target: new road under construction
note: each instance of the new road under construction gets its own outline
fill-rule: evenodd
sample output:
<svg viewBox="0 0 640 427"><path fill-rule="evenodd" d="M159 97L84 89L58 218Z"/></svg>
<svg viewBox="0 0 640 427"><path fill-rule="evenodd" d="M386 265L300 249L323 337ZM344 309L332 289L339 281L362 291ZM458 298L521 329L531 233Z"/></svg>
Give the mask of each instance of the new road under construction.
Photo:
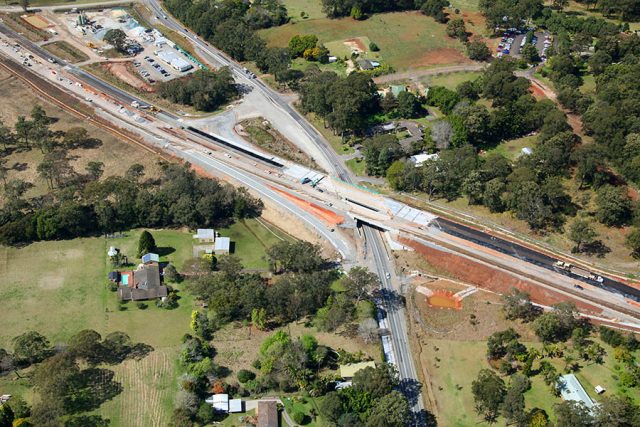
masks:
<svg viewBox="0 0 640 427"><path fill-rule="evenodd" d="M418 415L424 408L417 384L420 380L409 342L404 305L391 302L395 295L402 293L402 272L394 263L393 251L414 250L425 255L428 261L445 263L448 258L498 272L525 286L543 290L551 301L573 301L585 316L618 328L640 331L640 285L604 271L599 271L568 257L562 257L443 216L421 210L356 185L352 175L321 135L275 91L243 72L242 68L214 48L194 37L169 17L165 24L198 47L203 58L215 65L230 65L238 82L251 87L267 100L264 104L285 114L315 146L310 153L325 171L318 171L269 154L241 139L232 139L207 131L169 111L164 111L84 71L65 63L0 23L0 66L23 79L40 95L84 120L88 120L128 142L140 145L165 158L189 162L200 171L243 186L284 213L294 217L320 239L331 245L345 269L358 265L367 265L379 274L382 289L379 320L389 332L382 337L387 359L398 367L403 390L410 396L414 412ZM166 13L154 1L150 6L158 14Z"/></svg>

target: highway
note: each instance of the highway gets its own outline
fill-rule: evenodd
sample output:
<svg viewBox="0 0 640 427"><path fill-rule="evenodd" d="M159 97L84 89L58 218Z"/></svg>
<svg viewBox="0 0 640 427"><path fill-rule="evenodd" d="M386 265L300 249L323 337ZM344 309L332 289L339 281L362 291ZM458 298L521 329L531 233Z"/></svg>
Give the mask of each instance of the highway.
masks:
<svg viewBox="0 0 640 427"><path fill-rule="evenodd" d="M325 160L324 164L330 166L329 173L350 184L354 183L352 175L339 158L337 154L320 133L280 95L258 79L250 78L246 73L241 65L230 59L222 52L201 40L164 10L158 0L146 0L145 2L157 17L168 17L161 22L169 28L179 33L200 49L205 56L233 70L237 79L259 91L271 102L292 118L301 128L315 145ZM388 310L394 351L400 378L406 392L406 384L409 382L418 383L418 378L408 340L404 309L392 309ZM373 256L376 270L381 280L383 289L392 290L393 286L386 274L394 270L390 265L384 244L380 236L369 227L364 224L363 228L367 245ZM419 414L423 409L422 399L420 395L412 397L413 410L415 414Z"/></svg>

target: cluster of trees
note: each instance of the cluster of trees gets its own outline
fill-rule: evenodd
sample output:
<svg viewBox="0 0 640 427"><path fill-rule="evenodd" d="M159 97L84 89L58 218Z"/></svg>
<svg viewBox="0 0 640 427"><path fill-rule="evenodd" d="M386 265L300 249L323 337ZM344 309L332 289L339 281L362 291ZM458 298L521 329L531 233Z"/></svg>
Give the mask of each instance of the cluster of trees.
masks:
<svg viewBox="0 0 640 427"><path fill-rule="evenodd" d="M34 146L39 147L44 153L44 160L36 167L40 177L48 182L51 192L46 196L29 199L24 196L32 184L19 180L7 180L6 160L0 157L0 173L4 182L5 203L0 212L0 244L15 245L34 241L71 238L125 230L138 227L179 226L192 227L227 223L233 218L241 218L259 215L263 203L249 195L245 188L238 189L215 180L198 177L188 164L182 165L163 163L161 179L143 181L144 167L138 164L132 165L123 176L112 176L102 179L103 167L102 162L90 162L84 175L77 173L71 165L67 150L81 146L91 146L100 142L90 137L84 128L74 128L65 133L51 130L49 126L52 121L41 108L35 107L30 120L19 116L13 131L9 128L0 125L4 153L13 150L27 150Z"/></svg>
<svg viewBox="0 0 640 427"><path fill-rule="evenodd" d="M222 256L216 261L214 269L209 264L186 283L189 291L208 304L209 314L197 318L198 330L206 338L205 330L209 335L222 324L232 321L251 321L255 327L262 329L299 320L308 316L315 316L314 325L323 330L333 330L355 318L356 304L368 298L378 284L377 276L365 269L354 267L348 275L342 278L345 292L334 292L329 285L341 276L321 255L319 247L308 242L300 241L292 243L282 241L268 249L268 259L272 271L276 273L275 280L270 281L255 273L245 273L239 260L233 256Z"/></svg>
<svg viewBox="0 0 640 427"><path fill-rule="evenodd" d="M575 0L578 2L584 4L590 9L597 8L605 15L611 17L616 17L624 21L635 21L640 19L640 0Z"/></svg>
<svg viewBox="0 0 640 427"><path fill-rule="evenodd" d="M318 45L318 38L314 35L295 35L290 40L288 44L289 53L292 59L302 57L309 61L317 61L323 63L328 62L329 51L322 44Z"/></svg>
<svg viewBox="0 0 640 427"><path fill-rule="evenodd" d="M250 2L227 0L216 2L194 2L190 0L169 0L165 5L170 12L198 34L238 60L256 60L266 53L266 43L255 32L255 30L283 24L288 21L288 14L286 9L279 0L262 0Z"/></svg>
<svg viewBox="0 0 640 427"><path fill-rule="evenodd" d="M119 29L114 29L112 28L107 31L104 36L104 40L113 46L118 51L122 53L126 53L126 49L128 44L127 41L127 35L123 30Z"/></svg>
<svg viewBox="0 0 640 427"><path fill-rule="evenodd" d="M512 328L492 334L487 341L487 357L490 363L499 373L491 369L482 369L472 386L477 412L488 422L493 423L502 415L509 424L550 426L548 415L540 408L525 410L524 392L531 388L530 376L540 375L554 396L559 396L559 385L560 371L573 372L581 368L581 362L600 364L604 362L605 350L600 344L592 339L593 329L589 322L578 317L574 306L568 303L557 304L552 310L544 313L531 303L528 294L515 289L504 297L504 314L507 319L530 323L532 329L543 342L542 351L527 347L519 341L520 335ZM583 407L572 402L563 402L554 408L558 426L577 426L634 425L638 420L638 407L627 398L610 397L602 399L599 406L591 413ZM598 330L601 339L614 347L616 359L625 365L625 369L616 367L621 387L638 387L639 373L632 354L640 345L632 334L626 335L602 326ZM622 408L630 413L614 421ZM509 376L509 386L499 374ZM565 364L561 370L558 366L558 362Z"/></svg>
<svg viewBox="0 0 640 427"><path fill-rule="evenodd" d="M387 427L402 427L410 424L412 420L409 404L406 397L395 389L399 384L397 373L392 365L382 364L374 368L369 367L359 371L353 377L352 386L338 391L329 392L321 402L319 410L323 418L336 425L346 426Z"/></svg>
<svg viewBox="0 0 640 427"><path fill-rule="evenodd" d="M508 28L512 27L519 28L523 22L536 17L543 11L543 0L480 0L480 9L486 18L486 22L487 28L494 30L498 28Z"/></svg>
<svg viewBox="0 0 640 427"><path fill-rule="evenodd" d="M34 331L28 331L12 339L13 353L0 348L0 373L32 367L30 381L39 396L32 408L19 396L12 397L9 402L0 408L0 425L42 426L50 427L75 426L103 427L109 425L109 420L96 415L85 415L98 408L101 404L122 392L122 385L114 379L115 374L112 370L97 366L108 365L116 365L130 358L139 359L144 357L153 350L150 346L140 343L133 343L128 335L122 332L113 332L102 338L100 334L92 330L82 330L70 338L67 344L53 347L46 337Z"/></svg>
<svg viewBox="0 0 640 427"><path fill-rule="evenodd" d="M224 67L216 71L212 71L198 70L189 76L161 83L158 88L158 93L163 97L177 103L193 106L196 110L208 112L213 111L237 97L239 93L238 89L234 81L232 73L228 67Z"/></svg>
<svg viewBox="0 0 640 427"><path fill-rule="evenodd" d="M423 0L356 0L322 0L322 10L329 18L335 18L347 16L351 16L355 19L362 19L368 14L384 12L408 10L415 10L421 7Z"/></svg>

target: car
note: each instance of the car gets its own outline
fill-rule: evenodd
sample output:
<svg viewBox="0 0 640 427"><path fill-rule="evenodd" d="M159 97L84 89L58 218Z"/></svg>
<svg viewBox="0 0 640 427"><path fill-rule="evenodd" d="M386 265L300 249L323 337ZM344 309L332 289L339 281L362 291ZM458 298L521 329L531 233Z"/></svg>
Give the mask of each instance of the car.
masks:
<svg viewBox="0 0 640 427"><path fill-rule="evenodd" d="M576 285L578 284L574 285L574 289L575 288L579 290L584 290L584 288L580 285Z"/></svg>
<svg viewBox="0 0 640 427"><path fill-rule="evenodd" d="M389 272L385 272L387 273L385 275L387 279L390 279L391 276Z"/></svg>
<svg viewBox="0 0 640 427"><path fill-rule="evenodd" d="M168 19L167 15L163 15L163 17L164 19Z"/></svg>
<svg viewBox="0 0 640 427"><path fill-rule="evenodd" d="M54 64L58 62L53 58L49 57L48 56L47 61Z"/></svg>
<svg viewBox="0 0 640 427"><path fill-rule="evenodd" d="M501 52L506 55L510 54L510 50L508 49L506 49Z"/></svg>

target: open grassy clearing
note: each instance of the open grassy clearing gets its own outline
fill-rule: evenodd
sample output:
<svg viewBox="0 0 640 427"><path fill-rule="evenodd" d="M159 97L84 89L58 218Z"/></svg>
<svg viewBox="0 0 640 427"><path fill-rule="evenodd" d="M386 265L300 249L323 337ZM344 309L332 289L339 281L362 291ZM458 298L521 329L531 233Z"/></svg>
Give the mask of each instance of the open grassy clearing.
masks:
<svg viewBox="0 0 640 427"><path fill-rule="evenodd" d="M467 81L472 81L483 75L482 72L457 72L453 73L447 73L430 76L424 76L419 81L427 86L442 86L452 90L455 90L458 85Z"/></svg>
<svg viewBox="0 0 640 427"><path fill-rule="evenodd" d="M313 113L308 113L306 116L311 123L324 137L331 145L334 150L339 154L351 154L356 151L350 146L346 144L343 144L342 139L339 135L334 135L333 131L329 128L325 127L322 119Z"/></svg>
<svg viewBox="0 0 640 427"><path fill-rule="evenodd" d="M501 142L499 145L488 150L487 149L487 154L494 153L499 154L513 161L515 161L522 153L523 148L534 148L537 144L537 136L526 136L524 137L518 138L511 140Z"/></svg>
<svg viewBox="0 0 640 427"><path fill-rule="evenodd" d="M67 42L63 41L56 41L42 46L46 50L54 55L67 61L71 63L76 63L85 61L90 59L86 54L75 48Z"/></svg>
<svg viewBox="0 0 640 427"><path fill-rule="evenodd" d="M134 163L142 164L145 168L147 177L158 177L159 170L157 163L160 159L140 147L123 142L100 128L85 122L79 122L77 118L56 105L51 104L41 99L35 95L31 88L3 69L0 73L0 99L4 100L0 105L0 118L5 125L12 126L16 121L18 116L29 116L30 112L34 105L39 104L44 108L48 116L56 119L51 129L65 131L73 127L81 126L87 129L89 135L97 141L88 148L81 148L70 150L69 155L73 159L70 163L77 172L82 173L89 161L102 161L104 165L104 176L115 175L121 175ZM14 151L7 158L7 165L9 170L7 179L19 179L33 183L34 187L28 191L27 198L47 193L46 183L38 177L36 167L44 156L36 147L28 151Z"/></svg>
<svg viewBox="0 0 640 427"><path fill-rule="evenodd" d="M365 164L364 158L355 158L348 160L345 162L348 167L358 176L367 176L365 172L366 166L366 162Z"/></svg>
<svg viewBox="0 0 640 427"><path fill-rule="evenodd" d="M3 309L0 315L0 347L11 348L11 338L27 330L36 330L44 334L54 343L61 343L82 329L94 329L103 335L113 331L125 331L135 341L151 345L155 350L141 361L129 360L113 368L124 388L124 392L102 406L97 412L112 420L112 426L164 426L171 413L180 369L176 361L181 336L188 332L193 299L187 292L180 292L179 307L173 310L159 309L151 301L143 311L129 301L124 311L118 311L117 295L107 289L106 273L111 270L106 253L110 246L118 247L133 263L139 262L135 255L141 230L133 230L119 238L107 239L99 237L50 242L38 242L19 249L0 247L0 298L3 302ZM265 249L281 239L292 240L290 236L259 219L251 219L218 231L224 236L230 236L236 244L236 253L247 268L266 268ZM151 230L158 246L162 261L174 263L179 270L192 256L193 237L188 230ZM6 378L0 378L0 389L30 399L32 395L27 383ZM184 284L172 285L180 291Z"/></svg>
<svg viewBox="0 0 640 427"><path fill-rule="evenodd" d="M283 0L282 2L285 6L289 14L290 20L293 24L300 21L316 19L326 17L322 11L322 5L320 0ZM304 20L301 16L301 12L305 13L306 17Z"/></svg>
<svg viewBox="0 0 640 427"><path fill-rule="evenodd" d="M350 18L334 19L322 18L302 21L260 31L270 46L286 46L291 37L297 34L316 34L320 42L330 45L358 37L366 37L380 46L380 56L397 70L446 64L468 62L463 53L463 46L459 41L446 37L445 26L418 12L399 12L374 15L363 21L355 21Z"/></svg>
<svg viewBox="0 0 640 427"><path fill-rule="evenodd" d="M342 62L338 62L323 64L316 62L310 62L302 58L297 58L292 61L291 68L296 70L305 71L311 66L316 66L322 71L332 71L340 75L346 75L347 66Z"/></svg>

